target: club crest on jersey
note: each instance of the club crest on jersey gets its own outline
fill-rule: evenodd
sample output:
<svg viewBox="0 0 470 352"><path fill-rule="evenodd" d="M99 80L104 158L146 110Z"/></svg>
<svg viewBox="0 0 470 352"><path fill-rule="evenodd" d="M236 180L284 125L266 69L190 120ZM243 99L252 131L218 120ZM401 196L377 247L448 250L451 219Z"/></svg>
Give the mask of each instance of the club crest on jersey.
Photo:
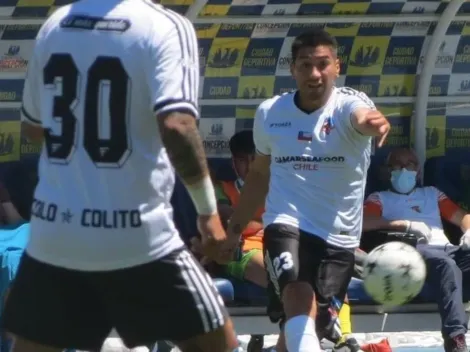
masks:
<svg viewBox="0 0 470 352"><path fill-rule="evenodd" d="M321 131L324 132L328 136L335 127L333 121L331 117L328 117L325 121L322 127Z"/></svg>

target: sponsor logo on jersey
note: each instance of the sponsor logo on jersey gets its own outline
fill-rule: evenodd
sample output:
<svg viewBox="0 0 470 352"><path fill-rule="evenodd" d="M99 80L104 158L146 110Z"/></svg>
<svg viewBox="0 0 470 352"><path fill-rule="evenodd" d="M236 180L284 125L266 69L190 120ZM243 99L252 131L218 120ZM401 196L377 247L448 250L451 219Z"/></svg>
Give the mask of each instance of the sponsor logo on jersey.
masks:
<svg viewBox="0 0 470 352"><path fill-rule="evenodd" d="M342 163L346 160L344 156L287 156L278 156L280 157L275 157L274 159L276 163L287 163L300 162L321 163Z"/></svg>
<svg viewBox="0 0 470 352"><path fill-rule="evenodd" d="M341 164L345 161L345 157L341 156L284 156L280 157L275 157L274 161L279 164L285 164L287 163L292 164L292 168L296 171L319 171L321 167L323 167L327 165L330 166Z"/></svg>
<svg viewBox="0 0 470 352"><path fill-rule="evenodd" d="M270 124L270 128L284 128L291 127L291 122L280 122L278 123L272 123Z"/></svg>
<svg viewBox="0 0 470 352"><path fill-rule="evenodd" d="M95 17L83 15L70 15L63 19L60 24L61 28L65 28L87 30L111 31L118 32L124 32L128 30L131 26L130 20L123 18L107 18Z"/></svg>

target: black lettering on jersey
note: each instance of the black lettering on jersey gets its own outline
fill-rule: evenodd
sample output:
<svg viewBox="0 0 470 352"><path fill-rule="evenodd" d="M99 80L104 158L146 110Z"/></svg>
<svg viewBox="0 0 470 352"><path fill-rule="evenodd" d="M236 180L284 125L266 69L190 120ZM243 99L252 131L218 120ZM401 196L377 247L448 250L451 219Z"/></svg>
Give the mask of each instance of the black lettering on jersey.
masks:
<svg viewBox="0 0 470 352"><path fill-rule="evenodd" d="M137 228L141 226L140 212L137 210L112 210L112 211L97 209L83 209L81 216L81 226L86 227L99 228L112 229L116 229Z"/></svg>
<svg viewBox="0 0 470 352"><path fill-rule="evenodd" d="M61 132L55 135L50 128L45 130L45 145L48 158L51 163L67 164L73 156L76 149L83 148L96 167L120 167L128 158L132 150L127 128L129 101L131 87L129 77L119 58L99 56L88 69L85 82L81 82L81 76L73 59L70 54L52 54L44 69L43 76L45 87L56 92L60 83L62 87L60 95L55 95L53 101L53 119L62 125L54 132ZM102 107L109 109L109 138L100 137L99 129L105 117L101 116L99 112ZM79 99L84 99L84 115L80 117L75 116L74 109ZM85 96L79 98L80 84L86 84ZM83 131L80 135L83 141L79 141L77 123L83 123ZM104 86L108 87L110 98L105 100L102 90Z"/></svg>
<svg viewBox="0 0 470 352"><path fill-rule="evenodd" d="M278 163L304 162L321 163L342 163L345 161L345 157L341 156L324 156L326 157L320 156L321 157L313 156L277 156L279 157L275 157L275 162Z"/></svg>
<svg viewBox="0 0 470 352"><path fill-rule="evenodd" d="M127 31L131 27L131 23L128 19L113 18L109 18L93 17L82 15L69 15L61 21L60 26L63 28L89 30L112 31L123 32Z"/></svg>
<svg viewBox="0 0 470 352"><path fill-rule="evenodd" d="M48 203L44 201L37 199L33 199L33 201L31 211L31 215L42 220L50 222L54 222L56 219L57 212L58 206L54 203Z"/></svg>

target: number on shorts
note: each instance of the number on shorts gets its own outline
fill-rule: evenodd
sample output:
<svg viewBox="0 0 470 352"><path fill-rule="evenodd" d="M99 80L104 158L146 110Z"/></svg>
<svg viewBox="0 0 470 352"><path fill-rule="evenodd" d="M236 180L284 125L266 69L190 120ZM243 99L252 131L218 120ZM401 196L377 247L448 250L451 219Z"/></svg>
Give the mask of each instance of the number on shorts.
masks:
<svg viewBox="0 0 470 352"><path fill-rule="evenodd" d="M292 255L290 252L282 252L278 257L274 258L273 263L273 265L277 278L279 278L281 274L285 271L292 269L294 265Z"/></svg>
<svg viewBox="0 0 470 352"><path fill-rule="evenodd" d="M70 54L53 54L46 65L43 72L43 80L47 89L61 92L54 95L52 113L53 119L61 124L60 134L53 134L50 128L45 131L45 143L47 155L50 162L54 163L67 164L73 155L75 149L83 147L94 164L98 167L120 167L127 159L131 150L127 132L127 114L130 85L129 77L119 58L99 56L92 64L87 72L84 102L82 143L78 142L79 137L77 125L77 120L74 109L80 98L80 84L81 76L73 59ZM110 129L109 138L101 138L99 134L99 127L103 125ZM102 108L109 109L109 117L99 115ZM108 98L105 97L104 90L107 86L109 93ZM61 82L61 90L58 89Z"/></svg>

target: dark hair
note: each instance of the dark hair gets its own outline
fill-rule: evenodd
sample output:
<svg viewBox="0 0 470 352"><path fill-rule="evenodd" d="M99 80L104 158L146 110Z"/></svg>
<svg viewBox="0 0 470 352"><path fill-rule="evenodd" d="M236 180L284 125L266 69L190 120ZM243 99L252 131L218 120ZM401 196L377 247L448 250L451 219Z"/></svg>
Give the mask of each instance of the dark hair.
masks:
<svg viewBox="0 0 470 352"><path fill-rule="evenodd" d="M295 62L298 53L302 48L307 47L330 46L336 55L338 44L335 38L323 29L319 28L316 28L298 35L293 42L291 48L291 52L292 58Z"/></svg>
<svg viewBox="0 0 470 352"><path fill-rule="evenodd" d="M230 151L233 156L238 156L251 154L255 154L255 145L253 139L253 134L252 130L245 130L238 132L230 138L229 145Z"/></svg>

